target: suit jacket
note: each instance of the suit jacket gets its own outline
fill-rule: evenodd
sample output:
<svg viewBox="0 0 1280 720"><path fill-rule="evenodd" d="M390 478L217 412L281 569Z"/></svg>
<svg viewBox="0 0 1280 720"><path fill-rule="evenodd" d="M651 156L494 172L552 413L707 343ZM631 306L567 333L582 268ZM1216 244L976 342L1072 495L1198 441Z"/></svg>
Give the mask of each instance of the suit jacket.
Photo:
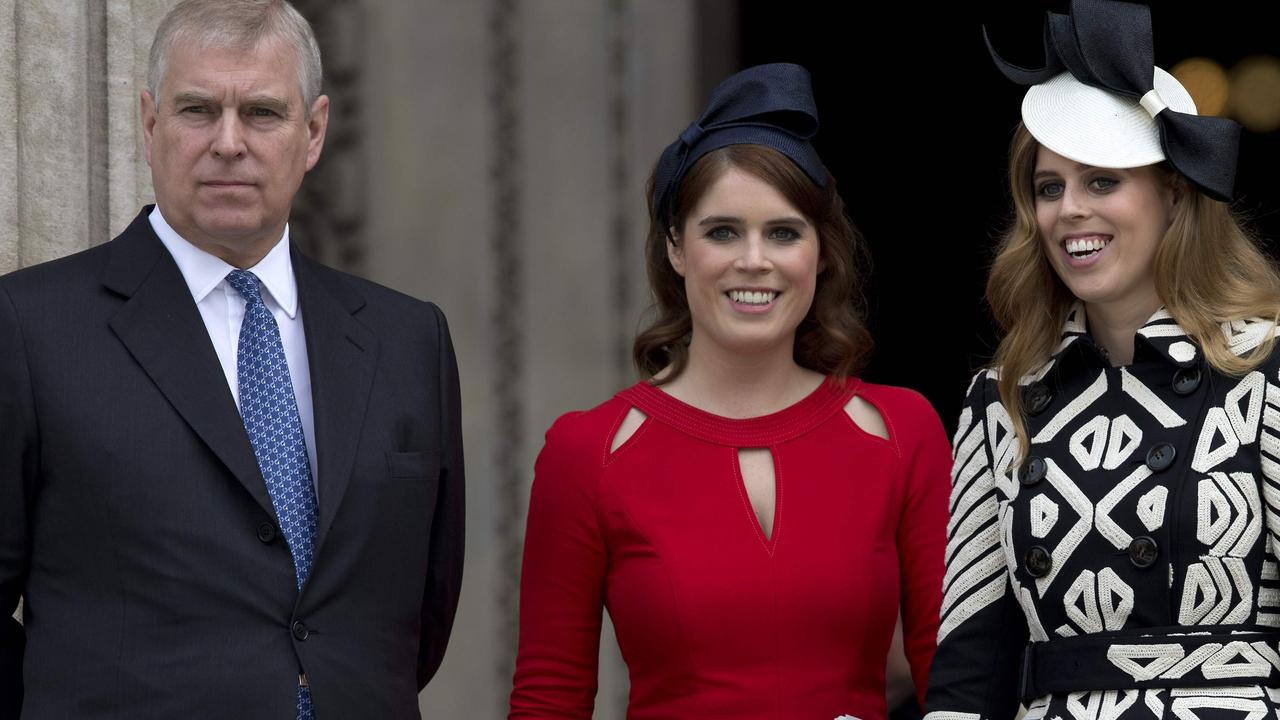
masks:
<svg viewBox="0 0 1280 720"><path fill-rule="evenodd" d="M444 317L435 306L319 265L292 249L313 384L319 513L316 560L306 587L297 591L292 561L235 403L199 313L180 272L147 221L149 206L112 243L0 277L0 718L227 718L277 720L294 716L299 669L306 672L318 718L418 718L417 693L440 666L460 591L463 551L463 470L456 363ZM23 626L7 619L24 595Z"/></svg>

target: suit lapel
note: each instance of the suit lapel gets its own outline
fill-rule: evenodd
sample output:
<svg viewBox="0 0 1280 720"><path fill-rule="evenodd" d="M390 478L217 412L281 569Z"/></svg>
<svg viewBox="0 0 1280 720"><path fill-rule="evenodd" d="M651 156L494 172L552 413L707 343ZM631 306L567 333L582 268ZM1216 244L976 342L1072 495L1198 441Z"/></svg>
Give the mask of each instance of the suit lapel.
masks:
<svg viewBox="0 0 1280 720"><path fill-rule="evenodd" d="M319 525L316 543L317 557L349 485L373 380L378 350L376 337L353 316L364 304L364 300L335 273L302 256L294 246L292 253L306 340L311 375L318 468Z"/></svg>
<svg viewBox="0 0 1280 720"><path fill-rule="evenodd" d="M113 244L102 283L109 289L128 299L110 322L110 327L174 408L272 518L276 517L244 427L202 319L178 267L154 233L147 218L150 210L148 206Z"/></svg>

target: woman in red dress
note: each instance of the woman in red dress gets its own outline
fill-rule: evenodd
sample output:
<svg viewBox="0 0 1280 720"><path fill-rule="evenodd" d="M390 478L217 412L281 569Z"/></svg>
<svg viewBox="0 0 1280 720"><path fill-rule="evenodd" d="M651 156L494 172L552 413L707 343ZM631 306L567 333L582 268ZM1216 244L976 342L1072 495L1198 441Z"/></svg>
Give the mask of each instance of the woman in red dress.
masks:
<svg viewBox="0 0 1280 720"><path fill-rule="evenodd" d="M921 694L935 643L945 542L950 455L941 425L927 400L913 391L866 383L855 377L871 346L857 303L857 239L834 184L809 142L818 124L806 70L780 63L744 70L716 88L706 112L660 157L648 190L652 223L645 252L658 318L635 342L635 359L645 379L592 410L565 414L552 426L536 465L525 541L519 651L509 718L590 718L593 711L602 610L609 611L632 682L627 718L829 719L848 714L866 720L885 717L884 664L900 610L915 684Z"/></svg>

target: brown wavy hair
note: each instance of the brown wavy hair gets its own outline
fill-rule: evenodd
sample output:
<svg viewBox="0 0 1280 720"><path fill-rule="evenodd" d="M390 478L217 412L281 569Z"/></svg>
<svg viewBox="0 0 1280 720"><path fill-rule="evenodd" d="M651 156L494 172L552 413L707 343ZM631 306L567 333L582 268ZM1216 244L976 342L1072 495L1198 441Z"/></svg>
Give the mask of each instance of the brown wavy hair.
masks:
<svg viewBox="0 0 1280 720"><path fill-rule="evenodd" d="M798 365L843 380L863 369L873 344L865 323L865 304L862 295L862 272L869 262L863 240L849 220L831 174L821 188L785 155L764 145L735 144L707 153L694 163L679 186L670 225L682 228L687 213L730 167L751 174L772 186L815 226L819 242L819 266L813 303L797 329L793 355ZM662 384L680 376L687 363L692 323L683 279L668 261L667 242L677 242L656 218L654 177L651 173L646 190L650 220L645 252L647 274L654 302L650 310L654 320L635 337L633 359L643 378L651 379L664 368L672 368L658 383Z"/></svg>
<svg viewBox="0 0 1280 720"><path fill-rule="evenodd" d="M1166 164L1158 166L1161 179L1177 187L1182 197L1175 207L1171 223L1153 259L1157 293L1172 317L1200 345L1209 364L1218 372L1232 376L1244 375L1269 357L1274 341L1272 337L1244 357L1233 353L1220 324L1257 316L1280 322L1280 274L1227 204L1207 197ZM1039 143L1020 123L1010 144L1009 175L1014 214L1011 227L1000 240L986 286L986 297L994 318L1003 333L992 364L1000 369L999 394L1012 419L1023 457L1029 448L1018 380L1047 360L1059 344L1063 322L1075 298L1051 267L1036 220L1033 176Z"/></svg>

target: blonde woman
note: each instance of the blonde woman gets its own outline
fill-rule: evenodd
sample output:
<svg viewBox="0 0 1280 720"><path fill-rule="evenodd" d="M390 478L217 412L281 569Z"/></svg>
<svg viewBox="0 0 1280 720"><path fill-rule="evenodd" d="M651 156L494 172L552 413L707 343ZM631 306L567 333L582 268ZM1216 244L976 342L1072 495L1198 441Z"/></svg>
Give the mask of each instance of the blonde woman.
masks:
<svg viewBox="0 0 1280 720"><path fill-rule="evenodd" d="M944 600L927 704L932 720L1012 718L1021 700L1032 718L1204 720L1271 716L1280 706L1280 594L1275 549L1280 527L1280 359L1273 340L1280 303L1280 276L1230 214L1239 130L1230 120L1201 117L1179 81L1153 65L1149 8L1106 0L1075 0L1070 16L1049 15L1044 70L1025 70L995 59L1008 78L1030 87L1010 151L1010 176L1016 219L998 249L987 286L988 302L1004 333L992 368L974 378L956 437Z"/></svg>

